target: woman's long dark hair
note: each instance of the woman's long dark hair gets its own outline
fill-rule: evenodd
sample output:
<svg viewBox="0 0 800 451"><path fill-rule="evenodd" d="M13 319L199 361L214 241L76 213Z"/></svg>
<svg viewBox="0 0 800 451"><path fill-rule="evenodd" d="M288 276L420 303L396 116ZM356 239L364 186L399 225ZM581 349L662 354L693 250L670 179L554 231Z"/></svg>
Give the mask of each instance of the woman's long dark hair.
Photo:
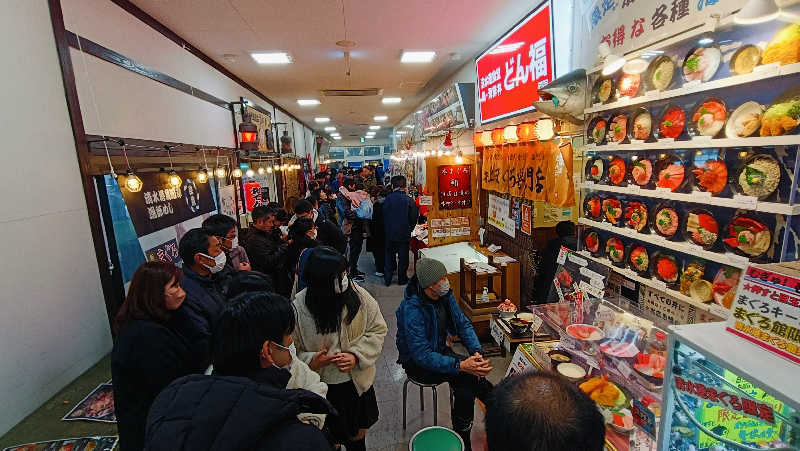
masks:
<svg viewBox="0 0 800 451"><path fill-rule="evenodd" d="M312 229L314 225L312 220L308 218L298 218L289 229L289 237L293 242L287 247L286 258L286 269L293 275L301 254L304 249L318 247L319 241L310 238L305 234Z"/></svg>
<svg viewBox="0 0 800 451"><path fill-rule="evenodd" d="M343 310L347 308L346 324L351 323L361 306L360 298L352 286L354 282L350 281L346 290L338 295L334 290L334 283L338 283L342 274L346 272L348 266L345 257L332 247L326 246L321 246L314 249L308 259L302 276L307 283L306 294L305 298L307 307L314 319L315 325L318 333L325 334L339 331Z"/></svg>
<svg viewBox="0 0 800 451"><path fill-rule="evenodd" d="M166 302L164 288L174 278L179 284L183 277L182 271L171 263L156 261L142 263L133 275L127 296L114 320L114 330L118 333L129 321L137 319L147 319L163 324L169 319L170 313L166 307Z"/></svg>

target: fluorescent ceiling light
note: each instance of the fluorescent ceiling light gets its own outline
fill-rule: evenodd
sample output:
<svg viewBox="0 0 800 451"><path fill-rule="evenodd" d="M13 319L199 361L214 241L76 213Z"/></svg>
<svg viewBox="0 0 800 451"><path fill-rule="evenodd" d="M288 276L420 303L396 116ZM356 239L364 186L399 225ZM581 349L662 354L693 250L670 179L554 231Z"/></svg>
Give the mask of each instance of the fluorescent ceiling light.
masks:
<svg viewBox="0 0 800 451"><path fill-rule="evenodd" d="M403 98L397 97L383 97L382 99L382 103L385 104L396 104L401 102Z"/></svg>
<svg viewBox="0 0 800 451"><path fill-rule="evenodd" d="M368 135L363 138L368 139L373 139L374 137L375 136Z"/></svg>
<svg viewBox="0 0 800 451"><path fill-rule="evenodd" d="M513 52L517 50L524 45L524 42L517 42L515 43L499 45L496 48L489 52L489 54L496 54L509 53Z"/></svg>
<svg viewBox="0 0 800 451"><path fill-rule="evenodd" d="M330 120L330 118L328 117L315 117L314 119L316 123L328 123Z"/></svg>
<svg viewBox="0 0 800 451"><path fill-rule="evenodd" d="M326 126L328 127L324 127L324 130L329 132L334 131L336 131L336 127L332 126Z"/></svg>
<svg viewBox="0 0 800 451"><path fill-rule="evenodd" d="M298 99L297 102L300 106L311 106L318 105L322 102L316 99Z"/></svg>
<svg viewBox="0 0 800 451"><path fill-rule="evenodd" d="M381 127L377 125L370 125L369 128L371 130L379 130Z"/></svg>
<svg viewBox="0 0 800 451"><path fill-rule="evenodd" d="M417 114L420 114L424 111L421 110L416 111Z"/></svg>
<svg viewBox="0 0 800 451"><path fill-rule="evenodd" d="M336 140L340 140L343 139L339 136L333 136L333 139Z"/></svg>
<svg viewBox="0 0 800 451"><path fill-rule="evenodd" d="M396 132L396 134L401 135L407 134L406 133L406 131L402 130L400 130Z"/></svg>
<svg viewBox="0 0 800 451"><path fill-rule="evenodd" d="M708 45L713 43L714 41L714 39L709 37L705 37L698 40L698 44L703 45Z"/></svg>
<svg viewBox="0 0 800 451"><path fill-rule="evenodd" d="M292 62L290 55L286 52L255 52L251 53L251 57L259 64L287 64Z"/></svg>
<svg viewBox="0 0 800 451"><path fill-rule="evenodd" d="M374 121L380 122L382 121L386 121L388 118L388 116L383 115L373 116Z"/></svg>
<svg viewBox="0 0 800 451"><path fill-rule="evenodd" d="M328 133L332 136L337 136L341 135L337 132L330 132L332 133Z"/></svg>
<svg viewBox="0 0 800 451"><path fill-rule="evenodd" d="M434 51L403 51L401 58L401 63L426 63L430 62L435 58L436 52Z"/></svg>
<svg viewBox="0 0 800 451"><path fill-rule="evenodd" d="M774 0L749 0L733 18L735 23L740 24L758 24L776 19L779 15L780 11Z"/></svg>
<svg viewBox="0 0 800 451"><path fill-rule="evenodd" d="M375 133L371 132L369 132L365 134L367 135L365 136L375 136Z"/></svg>

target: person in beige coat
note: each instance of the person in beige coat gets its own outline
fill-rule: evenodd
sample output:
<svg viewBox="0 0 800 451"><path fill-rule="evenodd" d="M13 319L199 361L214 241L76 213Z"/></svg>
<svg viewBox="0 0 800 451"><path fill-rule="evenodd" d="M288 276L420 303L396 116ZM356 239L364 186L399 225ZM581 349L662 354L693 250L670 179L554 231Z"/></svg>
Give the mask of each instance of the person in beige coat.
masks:
<svg viewBox="0 0 800 451"><path fill-rule="evenodd" d="M347 278L347 260L332 247L322 246L314 249L309 257L303 275L308 287L297 294L294 302L297 318L297 324L293 336L298 358L319 374L321 381L328 385L328 399L338 412L337 416L328 416L328 422L333 436L349 451L366 450L365 438L367 430L378 421L378 407L373 384L376 372L376 361L380 356L388 329L377 302L367 291Z"/></svg>

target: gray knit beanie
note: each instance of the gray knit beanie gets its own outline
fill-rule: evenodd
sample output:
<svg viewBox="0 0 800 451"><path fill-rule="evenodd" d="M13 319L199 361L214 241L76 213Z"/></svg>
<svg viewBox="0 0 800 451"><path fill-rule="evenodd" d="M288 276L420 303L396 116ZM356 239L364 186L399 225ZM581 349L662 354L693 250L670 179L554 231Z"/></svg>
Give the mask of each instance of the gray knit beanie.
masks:
<svg viewBox="0 0 800 451"><path fill-rule="evenodd" d="M417 261L416 266L416 274L421 287L426 288L436 283L447 275L447 271L443 263L437 260L429 258L422 258Z"/></svg>

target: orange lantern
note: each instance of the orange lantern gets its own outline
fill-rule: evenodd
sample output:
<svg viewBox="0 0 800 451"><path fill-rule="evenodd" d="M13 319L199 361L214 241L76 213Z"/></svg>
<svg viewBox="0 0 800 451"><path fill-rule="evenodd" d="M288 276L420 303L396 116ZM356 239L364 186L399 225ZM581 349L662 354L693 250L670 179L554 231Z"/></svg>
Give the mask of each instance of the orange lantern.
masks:
<svg viewBox="0 0 800 451"><path fill-rule="evenodd" d="M480 131L475 131L473 135L473 143L475 147L482 147L483 145L481 139L482 132Z"/></svg>
<svg viewBox="0 0 800 451"><path fill-rule="evenodd" d="M503 138L504 129L502 128L497 128L492 130L491 135L491 139L493 144L496 145L502 145L504 142L504 136Z"/></svg>
<svg viewBox="0 0 800 451"><path fill-rule="evenodd" d="M534 122L527 122L521 124L517 126L517 131L516 129L517 136L520 142L526 142L530 141L535 137L534 130Z"/></svg>

